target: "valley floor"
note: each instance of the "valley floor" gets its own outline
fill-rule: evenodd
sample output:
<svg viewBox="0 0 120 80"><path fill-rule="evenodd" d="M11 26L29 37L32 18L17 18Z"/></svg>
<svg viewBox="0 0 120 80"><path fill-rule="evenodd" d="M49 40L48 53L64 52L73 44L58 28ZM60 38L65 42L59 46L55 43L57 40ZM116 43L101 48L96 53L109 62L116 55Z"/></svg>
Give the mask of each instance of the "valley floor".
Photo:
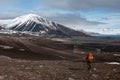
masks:
<svg viewBox="0 0 120 80"><path fill-rule="evenodd" d="M114 46L108 45L107 46L102 44L99 45L95 43L94 45L92 44L86 44L80 45L80 44L88 41L89 43L94 42L100 43L102 42L106 43L108 42L108 38L107 40L103 40L95 39L96 40L85 39L78 41L79 45L78 44L76 48L72 42L67 41L67 43L65 43L57 41L53 41L49 39L33 37L20 37L0 36L0 80L120 80L120 52L119 54L120 46L119 48L120 45L118 45L120 40L110 40L109 43L115 43ZM85 58L87 54L91 49L92 48L94 54L95 60L92 66L93 68L93 70L91 71L87 71L87 68ZM94 51L95 48L96 50L96 44L98 48L105 48L101 51ZM115 52L111 52L111 50L117 51ZM103 50L108 50L108 52L106 52Z"/></svg>
<svg viewBox="0 0 120 80"><path fill-rule="evenodd" d="M35 61L31 60L27 60L13 59L8 57L2 56L0 56L0 80L120 80L120 64L107 64L107 63L103 61L104 62L95 61L92 66L93 66L93 70L91 71L87 71L86 64L84 60L83 61L81 60L37 60Z"/></svg>

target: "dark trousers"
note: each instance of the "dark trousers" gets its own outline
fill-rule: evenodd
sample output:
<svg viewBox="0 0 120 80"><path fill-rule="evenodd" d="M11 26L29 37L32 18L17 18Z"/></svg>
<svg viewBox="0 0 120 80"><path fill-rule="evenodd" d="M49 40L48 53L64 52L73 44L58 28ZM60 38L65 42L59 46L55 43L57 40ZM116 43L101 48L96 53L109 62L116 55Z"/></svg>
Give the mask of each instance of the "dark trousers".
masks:
<svg viewBox="0 0 120 80"><path fill-rule="evenodd" d="M91 62L89 61L87 61L87 69L90 71L92 69Z"/></svg>

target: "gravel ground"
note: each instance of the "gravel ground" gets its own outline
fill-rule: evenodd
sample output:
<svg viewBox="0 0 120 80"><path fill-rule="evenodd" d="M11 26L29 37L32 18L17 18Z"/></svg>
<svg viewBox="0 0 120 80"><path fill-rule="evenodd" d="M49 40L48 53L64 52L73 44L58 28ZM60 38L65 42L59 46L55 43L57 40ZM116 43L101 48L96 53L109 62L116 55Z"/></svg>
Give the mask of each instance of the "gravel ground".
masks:
<svg viewBox="0 0 120 80"><path fill-rule="evenodd" d="M0 80L120 80L120 65L104 64L106 63L101 62L93 63L93 70L91 71L87 71L86 67L86 63L81 61L77 61L61 60L40 60L36 61L26 60L12 59L4 56L0 56Z"/></svg>

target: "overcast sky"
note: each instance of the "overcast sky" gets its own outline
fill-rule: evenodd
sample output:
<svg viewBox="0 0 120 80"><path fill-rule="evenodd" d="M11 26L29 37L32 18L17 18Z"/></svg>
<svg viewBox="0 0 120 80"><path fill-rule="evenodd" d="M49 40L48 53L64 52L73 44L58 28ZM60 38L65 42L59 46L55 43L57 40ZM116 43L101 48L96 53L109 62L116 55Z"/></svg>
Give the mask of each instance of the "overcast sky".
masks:
<svg viewBox="0 0 120 80"><path fill-rule="evenodd" d="M120 0L0 0L0 19L10 19L23 15L31 13L34 13L46 18L49 20L56 21L54 22L60 23L67 26L71 28L73 28L77 30L82 30L96 32L110 34L116 34L120 33Z"/></svg>

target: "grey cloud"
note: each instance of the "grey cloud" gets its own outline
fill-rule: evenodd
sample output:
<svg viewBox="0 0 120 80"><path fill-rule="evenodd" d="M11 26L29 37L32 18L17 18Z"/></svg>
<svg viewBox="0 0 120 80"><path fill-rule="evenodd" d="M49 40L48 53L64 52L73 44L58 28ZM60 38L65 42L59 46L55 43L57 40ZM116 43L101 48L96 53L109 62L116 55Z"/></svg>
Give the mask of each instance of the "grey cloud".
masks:
<svg viewBox="0 0 120 80"><path fill-rule="evenodd" d="M89 26L102 24L104 23L93 21L89 21L85 18L83 18L79 15L75 14L77 15L71 14L61 14L59 15L55 18L56 20L57 21L67 25L70 25L75 26L73 25L77 26L75 25L82 26L88 26L89 24Z"/></svg>
<svg viewBox="0 0 120 80"><path fill-rule="evenodd" d="M80 26L89 26L87 25L91 26L95 26L100 24L104 24L105 23L94 21L90 21L85 18L82 17L78 14L67 13L67 14L53 13L51 12L47 13L42 11L42 12L39 13L43 14L41 15L48 19L54 21L58 23L60 23L67 26L77 26L75 25Z"/></svg>
<svg viewBox="0 0 120 80"><path fill-rule="evenodd" d="M85 18L81 17L79 14L75 14L69 13L65 14L55 13L51 11L50 10L48 14L48 11L40 11L38 12L33 12L36 13L41 16L44 17L49 20L62 24L68 26L77 26L75 25L82 26L89 26L87 25L92 26L93 26L101 24L105 24L104 23L95 21L90 21ZM8 13L0 14L0 19L10 19L23 15L28 13L20 12L19 11L15 13L10 12L12 13Z"/></svg>
<svg viewBox="0 0 120 80"><path fill-rule="evenodd" d="M43 5L53 8L61 9L68 10L89 10L100 9L112 11L120 11L119 7L120 9L120 0L43 0Z"/></svg>
<svg viewBox="0 0 120 80"><path fill-rule="evenodd" d="M0 20L11 19L13 19L17 17L25 14L26 13L18 10L14 11L15 10L11 11L9 13L9 11L1 13L0 14Z"/></svg>
<svg viewBox="0 0 120 80"><path fill-rule="evenodd" d="M11 15L5 14L0 16L0 20L11 19L15 18L15 15Z"/></svg>
<svg viewBox="0 0 120 80"><path fill-rule="evenodd" d="M4 6L16 4L18 1L19 0L0 0L0 6Z"/></svg>

